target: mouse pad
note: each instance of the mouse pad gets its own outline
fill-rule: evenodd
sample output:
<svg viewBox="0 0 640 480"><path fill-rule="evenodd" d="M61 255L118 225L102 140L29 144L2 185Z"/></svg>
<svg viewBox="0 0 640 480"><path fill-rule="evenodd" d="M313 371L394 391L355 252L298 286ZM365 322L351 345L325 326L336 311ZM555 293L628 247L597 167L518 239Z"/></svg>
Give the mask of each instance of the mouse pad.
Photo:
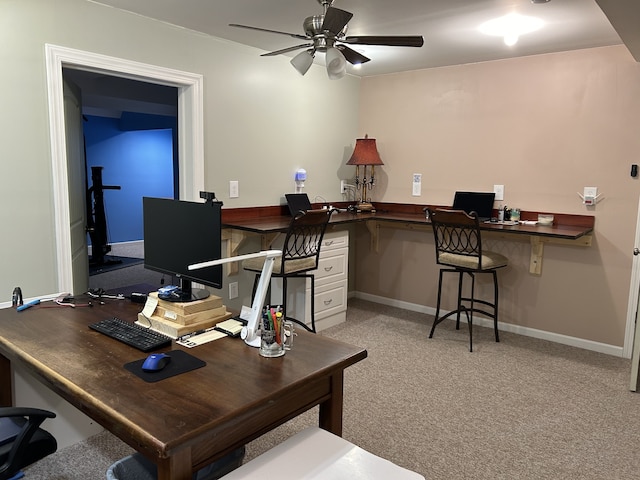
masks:
<svg viewBox="0 0 640 480"><path fill-rule="evenodd" d="M125 364L124 368L145 381L151 383L155 382L205 366L205 362L181 350L174 350L166 353L171 356L171 362L162 370L155 372L146 372L142 370L142 366L148 355L141 359Z"/></svg>

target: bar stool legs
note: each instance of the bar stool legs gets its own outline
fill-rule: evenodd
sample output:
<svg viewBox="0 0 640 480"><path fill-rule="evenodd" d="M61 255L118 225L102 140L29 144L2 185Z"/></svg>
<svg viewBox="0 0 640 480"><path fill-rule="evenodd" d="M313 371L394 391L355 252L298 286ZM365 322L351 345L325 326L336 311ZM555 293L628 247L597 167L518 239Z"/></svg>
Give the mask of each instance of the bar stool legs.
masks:
<svg viewBox="0 0 640 480"><path fill-rule="evenodd" d="M469 351L473 352L473 313L480 313L494 320L494 333L496 342L499 342L498 321L498 289L497 274L495 270L483 272L474 272L463 270L452 268L454 269L440 269L439 276L436 311L435 317L429 334L429 338L433 338L435 327L444 320L456 314L456 329L459 329L461 313L466 315L469 331ZM458 274L458 291L457 308L440 317L443 274L448 272ZM493 282L494 294L493 302L475 298L475 273L491 273ZM467 297L463 296L463 281L465 273L471 277L471 287L470 296ZM490 311L475 305L480 304L483 306L488 307L492 310ZM464 304L467 302L468 306Z"/></svg>

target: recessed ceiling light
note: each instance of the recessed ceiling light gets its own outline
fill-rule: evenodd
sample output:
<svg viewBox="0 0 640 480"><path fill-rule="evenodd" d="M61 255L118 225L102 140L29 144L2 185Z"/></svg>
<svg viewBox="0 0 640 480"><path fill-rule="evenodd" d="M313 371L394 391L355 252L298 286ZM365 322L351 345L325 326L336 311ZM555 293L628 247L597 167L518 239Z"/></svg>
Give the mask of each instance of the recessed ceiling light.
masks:
<svg viewBox="0 0 640 480"><path fill-rule="evenodd" d="M544 23L541 19L535 17L527 16L512 13L507 15L487 21L478 27L479 31L485 34L495 36L499 36L503 37L505 44L511 46L517 43L519 36L535 31L543 27Z"/></svg>

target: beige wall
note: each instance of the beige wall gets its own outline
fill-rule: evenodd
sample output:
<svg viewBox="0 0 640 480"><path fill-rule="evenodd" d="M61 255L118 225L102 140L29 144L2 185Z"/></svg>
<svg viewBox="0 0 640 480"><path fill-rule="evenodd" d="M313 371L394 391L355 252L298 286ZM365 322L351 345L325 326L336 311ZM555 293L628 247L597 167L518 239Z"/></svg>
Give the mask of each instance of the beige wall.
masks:
<svg viewBox="0 0 640 480"><path fill-rule="evenodd" d="M0 157L0 222L2 229L0 240L0 305L8 303L13 286L21 286L26 297L36 297L60 292L57 284L52 169L46 83L45 43L203 75L204 81L204 124L205 188L216 193L227 207L278 204L284 193L294 191L294 172L302 166L308 173L307 190L312 197L319 195L332 202L340 199L339 186L350 170L345 164L356 138L360 79L348 76L339 81L328 81L324 67L314 65L305 77L298 75L285 56L261 58L262 51L225 41L83 0L2 0L0 4L0 57L3 67L0 83L2 99ZM239 180L240 198L228 198L229 180ZM250 284L241 294L250 294Z"/></svg>
<svg viewBox="0 0 640 480"><path fill-rule="evenodd" d="M630 177L631 163L639 163L640 139L640 68L624 47L618 46L427 70L364 79L362 83L359 132L376 138L383 162L373 200L450 205L455 190L491 191L494 184L505 184L505 204L527 210L592 215L596 216L594 242L590 248L546 245L542 277L528 274L529 244L491 240L488 245L508 255L512 264L500 274L502 322L620 347L624 340L640 182ZM437 279L431 233L384 230L379 255L369 252L367 234L361 231L356 264L356 290L372 295L400 300L416 306L435 306ZM577 193L587 186L597 186L602 199L595 207L584 207ZM412 173L423 173L422 197L411 197Z"/></svg>

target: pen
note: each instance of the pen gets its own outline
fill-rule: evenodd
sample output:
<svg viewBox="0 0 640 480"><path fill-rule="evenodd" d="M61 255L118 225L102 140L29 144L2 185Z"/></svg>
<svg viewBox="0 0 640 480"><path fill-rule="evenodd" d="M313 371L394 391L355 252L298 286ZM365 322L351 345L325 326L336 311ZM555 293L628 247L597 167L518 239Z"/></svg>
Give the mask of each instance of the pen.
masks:
<svg viewBox="0 0 640 480"><path fill-rule="evenodd" d="M31 307L32 306L40 304L40 300L38 299L32 301L19 306L18 306L16 310L19 312Z"/></svg>

